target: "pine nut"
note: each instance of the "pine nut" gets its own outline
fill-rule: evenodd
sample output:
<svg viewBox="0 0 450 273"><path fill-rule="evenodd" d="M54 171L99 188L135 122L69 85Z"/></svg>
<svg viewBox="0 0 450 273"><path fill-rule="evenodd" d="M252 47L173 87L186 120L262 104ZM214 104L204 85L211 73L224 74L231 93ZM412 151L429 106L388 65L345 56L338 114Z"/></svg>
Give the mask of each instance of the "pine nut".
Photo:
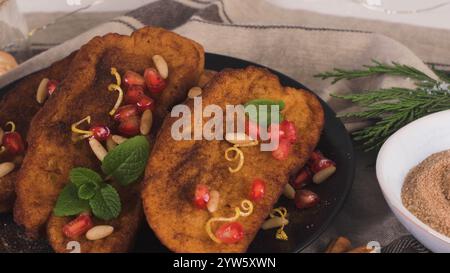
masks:
<svg viewBox="0 0 450 273"><path fill-rule="evenodd" d="M209 212L213 213L213 212L217 211L220 199L220 194L218 191L214 190L210 192L210 198L207 204L207 208Z"/></svg>
<svg viewBox="0 0 450 273"><path fill-rule="evenodd" d="M188 96L191 100L192 99L201 95L202 93L202 89L199 87L193 87L189 90L188 95Z"/></svg>
<svg viewBox="0 0 450 273"><path fill-rule="evenodd" d="M230 143L235 144L240 146L244 146L249 145L256 142L255 141L255 140L251 138L251 137L244 133L227 133L225 136L225 140Z"/></svg>
<svg viewBox="0 0 450 273"><path fill-rule="evenodd" d="M261 228L264 230L266 230L280 227L284 225L286 225L290 222L286 219L281 217L274 217L267 220L262 224Z"/></svg>
<svg viewBox="0 0 450 273"><path fill-rule="evenodd" d="M142 115L140 125L140 131L142 135L148 135L150 132L152 126L153 120L153 115L151 110L145 110Z"/></svg>
<svg viewBox="0 0 450 273"><path fill-rule="evenodd" d="M105 238L113 233L114 229L114 227L107 225L98 225L100 226L96 226L87 231L86 236L87 239L93 241Z"/></svg>
<svg viewBox="0 0 450 273"><path fill-rule="evenodd" d="M5 176L13 171L15 167L15 164L11 162L0 163L0 178Z"/></svg>
<svg viewBox="0 0 450 273"><path fill-rule="evenodd" d="M288 183L285 187L283 192L284 196L288 198L289 199L295 199L295 196L296 192L294 188Z"/></svg>
<svg viewBox="0 0 450 273"><path fill-rule="evenodd" d="M126 141L127 139L128 141L128 139L119 135L112 135L112 139L115 143L119 145Z"/></svg>
<svg viewBox="0 0 450 273"><path fill-rule="evenodd" d="M320 184L326 180L332 175L335 173L336 169L336 167L335 166L331 166L318 172L313 176L313 182L316 184Z"/></svg>
<svg viewBox="0 0 450 273"><path fill-rule="evenodd" d="M167 79L169 74L168 65L164 58L160 55L154 55L152 58L156 68L163 79Z"/></svg>
<svg viewBox="0 0 450 273"><path fill-rule="evenodd" d="M43 78L45 79L42 79L38 87L36 94L36 100L39 104L43 104L47 98L48 97L48 93L47 88L49 80L48 78Z"/></svg>
<svg viewBox="0 0 450 273"><path fill-rule="evenodd" d="M96 156L100 161L103 161L104 157L106 156L108 152L107 151L99 141L94 138L90 138L89 141L90 146L92 150Z"/></svg>
<svg viewBox="0 0 450 273"><path fill-rule="evenodd" d="M108 152L114 149L118 144L113 140L111 135L107 138L106 143L106 145Z"/></svg>

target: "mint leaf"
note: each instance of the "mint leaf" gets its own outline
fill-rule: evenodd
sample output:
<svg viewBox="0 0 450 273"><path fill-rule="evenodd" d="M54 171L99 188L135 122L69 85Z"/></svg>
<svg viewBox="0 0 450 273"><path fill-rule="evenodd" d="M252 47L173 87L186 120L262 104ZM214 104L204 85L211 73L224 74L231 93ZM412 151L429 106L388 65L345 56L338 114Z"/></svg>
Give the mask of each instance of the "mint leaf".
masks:
<svg viewBox="0 0 450 273"><path fill-rule="evenodd" d="M55 215L60 217L65 216L70 216L79 214L85 211L89 211L90 209L88 201L80 199L78 196L78 190L75 184L69 183L61 192L57 200L56 205L53 211Z"/></svg>
<svg viewBox="0 0 450 273"><path fill-rule="evenodd" d="M279 114L279 121L280 123L283 119L283 115L282 117L281 112L285 107L285 102L281 100L275 101L276 100L264 99L257 99L249 101L244 105L245 109L248 109L248 106L253 105L256 107L256 113L252 113L251 111L247 113L250 119L251 120L264 127L271 124L272 123L271 116L271 106L274 105L278 105L280 113ZM265 106L263 109L262 107L260 112L260 106ZM266 111L262 110L266 108Z"/></svg>
<svg viewBox="0 0 450 273"><path fill-rule="evenodd" d="M99 174L92 170L87 168L73 168L70 173L69 176L70 181L78 187L79 187L84 184L92 184L96 186L97 189L99 186L103 181L102 177Z"/></svg>
<svg viewBox="0 0 450 273"><path fill-rule="evenodd" d="M111 176L122 185L127 185L136 181L143 173L145 169L149 155L150 146L147 140L144 136L136 136L119 145L108 153L102 163L102 169L105 174Z"/></svg>
<svg viewBox="0 0 450 273"><path fill-rule="evenodd" d="M115 189L111 185L107 184L104 187L97 191L94 197L89 200L89 204L92 210L92 213L98 218L105 220L110 220L119 216L121 209L121 204L119 195Z"/></svg>
<svg viewBox="0 0 450 273"><path fill-rule="evenodd" d="M88 184L82 184L78 189L78 196L80 199L87 200L91 199L96 193L97 186L91 183L86 183Z"/></svg>
<svg viewBox="0 0 450 273"><path fill-rule="evenodd" d="M281 100L276 100L278 101L267 99L255 99L248 102L243 106L247 107L249 105L253 105L257 106L261 105L265 105L269 106L269 110L271 105L279 105L279 107L280 111L284 109L285 107L285 102Z"/></svg>

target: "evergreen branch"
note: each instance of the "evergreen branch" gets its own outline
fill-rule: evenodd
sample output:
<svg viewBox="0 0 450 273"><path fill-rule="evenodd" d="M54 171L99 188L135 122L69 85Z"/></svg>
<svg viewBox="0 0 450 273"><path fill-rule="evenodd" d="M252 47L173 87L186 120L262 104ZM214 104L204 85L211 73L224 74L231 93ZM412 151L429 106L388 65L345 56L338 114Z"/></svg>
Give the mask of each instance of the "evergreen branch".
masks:
<svg viewBox="0 0 450 273"><path fill-rule="evenodd" d="M373 60L373 65L364 66L364 69L356 70L351 70L335 69L330 72L325 72L315 76L324 79L333 78L333 84L343 79L348 80L379 75L390 75L407 77L416 81L416 88L412 89L396 87L374 90L356 94L340 95L332 94L333 97L350 101L360 106L363 110L344 114L339 117L345 119L350 118L354 119L369 120L375 122L371 125L353 133L353 138L362 144L366 151L379 149L386 139L402 127L411 122L428 114L445 110L450 109L450 75L440 71L435 71L440 80L433 79L424 73L412 67L395 63L388 65Z"/></svg>
<svg viewBox="0 0 450 273"><path fill-rule="evenodd" d="M330 78L333 78L332 84L344 79L349 80L366 77L377 75L387 74L395 76L401 76L410 78L415 80L419 82L432 82L436 83L436 81L424 73L410 66L404 65L394 62L391 64L385 64L372 59L373 65L366 65L362 66L366 69L348 70L336 68L330 72L326 72L315 75L315 77L321 78L323 80Z"/></svg>

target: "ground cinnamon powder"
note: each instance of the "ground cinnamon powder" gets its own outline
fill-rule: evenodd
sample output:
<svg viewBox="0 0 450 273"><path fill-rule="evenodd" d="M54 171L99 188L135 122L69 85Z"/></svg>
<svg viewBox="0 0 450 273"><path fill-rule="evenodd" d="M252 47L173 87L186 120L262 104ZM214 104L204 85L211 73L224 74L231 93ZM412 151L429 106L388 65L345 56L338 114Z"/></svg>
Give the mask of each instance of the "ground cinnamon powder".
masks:
<svg viewBox="0 0 450 273"><path fill-rule="evenodd" d="M450 150L437 153L430 156L409 172L402 188L402 201L405 207L419 219L433 229L450 237Z"/></svg>

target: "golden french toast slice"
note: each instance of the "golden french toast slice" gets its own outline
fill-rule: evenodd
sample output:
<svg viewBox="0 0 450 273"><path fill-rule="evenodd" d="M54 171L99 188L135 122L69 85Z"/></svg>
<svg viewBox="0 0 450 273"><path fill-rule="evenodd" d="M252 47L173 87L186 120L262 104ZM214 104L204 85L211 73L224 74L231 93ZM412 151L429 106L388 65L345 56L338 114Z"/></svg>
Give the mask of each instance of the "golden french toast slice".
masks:
<svg viewBox="0 0 450 273"><path fill-rule="evenodd" d="M51 216L47 231L50 243L56 251L66 251L66 243L71 240L64 237L62 227L68 219L62 219L51 214L60 192L69 181L69 173L73 167L84 167L99 171L101 164L92 151L87 141L74 142L72 138L71 125L90 115L92 124L100 124L114 129L116 125L109 114L117 99L117 93L107 90L112 81L111 68L115 67L120 75L130 70L142 75L145 69L155 67L152 56L161 55L167 63L170 73L167 79L167 85L161 93L154 97L155 103L153 128L151 136L157 131L159 125L172 105L183 100L189 88L196 85L204 66L204 49L196 43L164 29L151 27L146 27L136 31L130 36L111 34L95 38L82 47L74 58L65 79L61 85L59 91L33 119L28 137L29 149L18 177L16 190L17 198L14 210L14 220L25 228L29 235L36 236L45 226ZM116 224L114 234L104 239L81 245L81 252L119 252L126 251L130 246L140 221L142 211L139 197L130 198L136 190L133 186L128 189L117 188L125 204L118 218L110 222L111 226Z"/></svg>
<svg viewBox="0 0 450 273"><path fill-rule="evenodd" d="M259 146L241 147L245 160L241 169L236 172L230 172L230 168L234 169L237 163L225 160L224 154L232 145L224 140L175 140L171 134L172 126L179 119L175 117L166 117L149 159L142 196L145 212L148 223L162 243L171 250L177 252L245 252L279 197L291 174L294 175L306 162L319 141L324 121L324 115L322 107L316 96L307 91L282 86L276 76L264 69L253 67L242 69L228 69L218 73L204 88L202 95L203 109L209 105L217 105L225 112L225 105L243 105L255 99L262 99L285 102L285 106L281 113L284 117L295 125L297 137L290 154L283 160L276 160L271 152L261 151ZM216 217L233 218L243 228L244 234L243 238L237 242L227 243L214 241L207 231L207 222ZM199 208L193 202L195 193L199 185L205 186L211 191L219 192L217 211ZM266 182L264 197L258 201L248 200L252 184L255 179L260 179ZM248 201L252 202L253 210L251 214L234 217L238 207L244 213L250 210ZM210 230L213 234L223 222L210 222ZM194 100L187 100L185 103L193 113ZM204 125L209 118L203 118Z"/></svg>

